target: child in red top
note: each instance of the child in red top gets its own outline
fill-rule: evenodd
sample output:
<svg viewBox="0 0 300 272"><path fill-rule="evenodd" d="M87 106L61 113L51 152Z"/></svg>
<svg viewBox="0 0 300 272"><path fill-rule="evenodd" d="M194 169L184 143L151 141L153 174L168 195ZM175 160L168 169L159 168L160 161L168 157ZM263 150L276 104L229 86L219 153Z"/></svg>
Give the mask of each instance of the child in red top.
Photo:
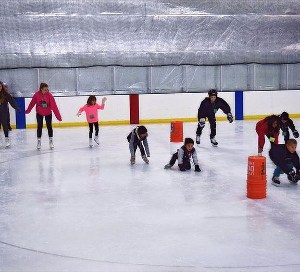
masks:
<svg viewBox="0 0 300 272"><path fill-rule="evenodd" d="M279 117L275 115L271 115L259 121L256 125L256 131L258 135L258 155L261 156L262 154L265 141L265 137L266 135L271 144L278 144L278 139L280 127L280 119Z"/></svg>
<svg viewBox="0 0 300 272"><path fill-rule="evenodd" d="M43 122L43 117L45 117L46 124L48 132L50 149L54 149L53 140L52 115L52 111L53 111L58 121L62 121L62 119L54 98L50 92L46 83L40 83L40 89L34 95L25 113L27 114L31 112L32 108L36 105L37 132L37 149L40 150L41 146L41 141Z"/></svg>
<svg viewBox="0 0 300 272"><path fill-rule="evenodd" d="M87 99L87 104L80 108L76 116L80 116L83 111L85 111L88 124L89 124L89 146L92 147L93 145L92 139L93 131L93 125L95 128L95 136L94 140L99 146L98 131L99 133L98 114L98 109L103 110L105 106L105 103L107 99L106 97L102 98L102 104L100 105L96 103L96 96L92 95Z"/></svg>

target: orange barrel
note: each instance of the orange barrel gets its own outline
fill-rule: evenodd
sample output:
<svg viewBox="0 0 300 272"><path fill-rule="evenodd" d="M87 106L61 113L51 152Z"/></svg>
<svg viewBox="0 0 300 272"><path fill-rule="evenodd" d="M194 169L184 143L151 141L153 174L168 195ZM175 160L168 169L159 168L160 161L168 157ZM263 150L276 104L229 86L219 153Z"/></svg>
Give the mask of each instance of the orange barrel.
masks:
<svg viewBox="0 0 300 272"><path fill-rule="evenodd" d="M247 183L247 196L248 198L257 199L261 199L266 197L266 183L267 185L266 178L266 158L263 156L249 156L248 158L248 162Z"/></svg>
<svg viewBox="0 0 300 272"><path fill-rule="evenodd" d="M183 122L181 121L173 121L171 122L170 135L170 142L183 142Z"/></svg>

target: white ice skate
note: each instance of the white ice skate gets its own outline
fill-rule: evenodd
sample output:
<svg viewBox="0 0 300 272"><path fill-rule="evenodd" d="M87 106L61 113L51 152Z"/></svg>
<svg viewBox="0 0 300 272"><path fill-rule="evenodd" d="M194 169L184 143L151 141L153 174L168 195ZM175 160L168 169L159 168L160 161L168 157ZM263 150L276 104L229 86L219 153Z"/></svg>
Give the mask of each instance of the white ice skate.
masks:
<svg viewBox="0 0 300 272"><path fill-rule="evenodd" d="M8 148L10 147L10 139L7 137L5 137L5 147Z"/></svg>
<svg viewBox="0 0 300 272"><path fill-rule="evenodd" d="M54 148L53 139L51 136L49 139L49 146L52 151Z"/></svg>
<svg viewBox="0 0 300 272"><path fill-rule="evenodd" d="M217 145L218 147L218 143L215 138L212 138L211 140L212 146L216 147Z"/></svg>
<svg viewBox="0 0 300 272"><path fill-rule="evenodd" d="M92 148L93 147L93 143L92 138L89 138L89 147Z"/></svg>
<svg viewBox="0 0 300 272"><path fill-rule="evenodd" d="M99 144L99 137L97 136L95 136L94 141L95 141L98 146Z"/></svg>
<svg viewBox="0 0 300 272"><path fill-rule="evenodd" d="M196 144L199 145L200 145L200 135L196 135Z"/></svg>
<svg viewBox="0 0 300 272"><path fill-rule="evenodd" d="M40 150L41 148L41 140L39 137L37 140L37 150Z"/></svg>

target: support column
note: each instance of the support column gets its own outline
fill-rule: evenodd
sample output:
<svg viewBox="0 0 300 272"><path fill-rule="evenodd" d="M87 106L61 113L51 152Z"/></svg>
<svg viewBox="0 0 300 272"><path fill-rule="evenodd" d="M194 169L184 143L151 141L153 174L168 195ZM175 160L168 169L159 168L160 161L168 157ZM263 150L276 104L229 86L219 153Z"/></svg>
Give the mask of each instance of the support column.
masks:
<svg viewBox="0 0 300 272"><path fill-rule="evenodd" d="M235 94L235 119L238 120L242 120L244 119L243 108L243 91L236 91Z"/></svg>
<svg viewBox="0 0 300 272"><path fill-rule="evenodd" d="M130 96L129 94L130 106L130 124L139 124L139 95L137 94L131 94Z"/></svg>
<svg viewBox="0 0 300 272"><path fill-rule="evenodd" d="M17 97L16 99L15 97L16 102L18 105L21 111L22 112L17 112L16 110L16 128L18 129L22 129L26 128L26 124L25 109L25 98L21 97Z"/></svg>

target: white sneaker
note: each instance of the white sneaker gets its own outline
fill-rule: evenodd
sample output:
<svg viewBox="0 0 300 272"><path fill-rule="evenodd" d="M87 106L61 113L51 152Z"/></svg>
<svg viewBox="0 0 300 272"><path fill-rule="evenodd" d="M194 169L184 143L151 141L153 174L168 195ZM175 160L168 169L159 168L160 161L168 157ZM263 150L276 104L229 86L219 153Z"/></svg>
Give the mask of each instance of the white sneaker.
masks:
<svg viewBox="0 0 300 272"><path fill-rule="evenodd" d="M10 147L10 141L9 137L5 137L5 147L8 148Z"/></svg>
<svg viewBox="0 0 300 272"><path fill-rule="evenodd" d="M49 146L51 150L54 149L53 139L51 136L49 139Z"/></svg>
<svg viewBox="0 0 300 272"><path fill-rule="evenodd" d="M97 136L95 136L94 140L97 144L98 146L99 144L99 137Z"/></svg>
<svg viewBox="0 0 300 272"><path fill-rule="evenodd" d="M41 140L39 137L37 140L37 150L40 150L41 148Z"/></svg>
<svg viewBox="0 0 300 272"><path fill-rule="evenodd" d="M212 137L211 142L213 146L217 146L218 144L218 143L214 137L213 139Z"/></svg>
<svg viewBox="0 0 300 272"><path fill-rule="evenodd" d="M89 147L93 147L93 143L92 138L89 138Z"/></svg>

